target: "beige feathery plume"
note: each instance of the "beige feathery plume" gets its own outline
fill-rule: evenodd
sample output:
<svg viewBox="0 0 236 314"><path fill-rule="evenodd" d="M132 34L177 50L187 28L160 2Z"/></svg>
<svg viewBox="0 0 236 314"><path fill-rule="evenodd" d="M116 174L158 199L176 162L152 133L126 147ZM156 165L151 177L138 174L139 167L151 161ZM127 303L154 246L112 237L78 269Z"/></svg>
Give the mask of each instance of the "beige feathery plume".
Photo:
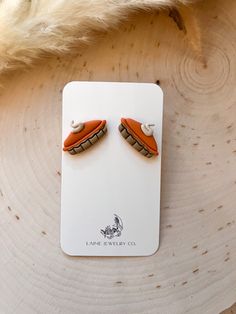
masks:
<svg viewBox="0 0 236 314"><path fill-rule="evenodd" d="M191 27L194 45L199 39L199 35L194 35L197 29L196 24L191 25L191 17L188 16L188 10L185 6L191 1L185 0L83 0L2 0L0 3L0 73L9 69L13 69L25 64L29 64L36 58L41 56L46 53L61 53L66 52L71 48L74 43L87 43L92 39L92 30L105 30L116 25L120 21L126 18L131 10L168 7L180 5L179 14L183 14L188 21L185 27Z"/></svg>

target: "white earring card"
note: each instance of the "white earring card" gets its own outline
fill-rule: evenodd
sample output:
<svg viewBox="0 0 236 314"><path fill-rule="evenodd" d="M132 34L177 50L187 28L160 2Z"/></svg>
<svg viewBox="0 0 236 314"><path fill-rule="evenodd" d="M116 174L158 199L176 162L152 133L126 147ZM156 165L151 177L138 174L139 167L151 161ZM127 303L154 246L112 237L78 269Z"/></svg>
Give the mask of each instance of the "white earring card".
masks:
<svg viewBox="0 0 236 314"><path fill-rule="evenodd" d="M61 221L61 247L65 253L74 256L145 256L154 254L159 246L160 198L161 165L162 128L163 106L163 94L161 88L155 84L147 83L86 82L74 82L67 83L63 91L62 130L62 145L71 131L71 121L82 122L93 120L107 120L107 131L105 135L89 148L82 152L74 155L69 154L68 151L62 151ZM133 119L140 122L153 124L154 136L158 145L159 155L147 158L134 149L121 135L118 128L122 117Z"/></svg>

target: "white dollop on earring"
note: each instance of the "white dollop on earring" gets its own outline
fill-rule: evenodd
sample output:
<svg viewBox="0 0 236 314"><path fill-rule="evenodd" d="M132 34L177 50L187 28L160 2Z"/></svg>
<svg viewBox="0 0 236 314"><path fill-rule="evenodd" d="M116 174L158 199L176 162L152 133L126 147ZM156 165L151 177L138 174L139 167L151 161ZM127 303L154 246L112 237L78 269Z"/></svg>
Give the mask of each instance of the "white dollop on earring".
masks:
<svg viewBox="0 0 236 314"><path fill-rule="evenodd" d="M75 123L73 119L71 122L72 131L70 132L74 133L78 133L84 129L84 123L80 122Z"/></svg>
<svg viewBox="0 0 236 314"><path fill-rule="evenodd" d="M152 136L153 134L153 129L151 127L155 126L155 124L151 124L145 123L147 124L141 124L141 129L143 133L147 136Z"/></svg>

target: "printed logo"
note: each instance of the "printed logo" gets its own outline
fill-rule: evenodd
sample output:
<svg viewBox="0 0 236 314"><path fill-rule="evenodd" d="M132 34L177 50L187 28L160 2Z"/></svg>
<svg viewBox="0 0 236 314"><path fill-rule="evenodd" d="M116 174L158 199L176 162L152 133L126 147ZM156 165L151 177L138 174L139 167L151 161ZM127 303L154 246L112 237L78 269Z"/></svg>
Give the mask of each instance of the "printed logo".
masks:
<svg viewBox="0 0 236 314"><path fill-rule="evenodd" d="M102 229L101 228L100 233L105 237L103 238L111 239L115 237L120 237L123 229L123 223L121 219L118 215L114 214L114 224L112 226L108 225L104 230Z"/></svg>

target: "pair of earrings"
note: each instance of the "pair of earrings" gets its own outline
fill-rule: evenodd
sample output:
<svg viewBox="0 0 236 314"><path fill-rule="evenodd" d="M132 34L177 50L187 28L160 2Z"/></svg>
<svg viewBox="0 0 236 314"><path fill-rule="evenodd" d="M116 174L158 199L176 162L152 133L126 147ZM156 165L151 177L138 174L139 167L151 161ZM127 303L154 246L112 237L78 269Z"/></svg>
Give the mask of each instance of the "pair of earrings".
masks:
<svg viewBox="0 0 236 314"><path fill-rule="evenodd" d="M89 121L76 123L73 120L71 124L72 130L71 132L64 142L64 146L63 150L68 152L73 155L82 152L87 149L93 145L101 138L106 134L107 130L106 120L93 120ZM125 140L141 154L148 158L159 154L157 144L153 135L153 124L144 124L134 120L130 118L121 118L120 124L118 128L121 134Z"/></svg>

